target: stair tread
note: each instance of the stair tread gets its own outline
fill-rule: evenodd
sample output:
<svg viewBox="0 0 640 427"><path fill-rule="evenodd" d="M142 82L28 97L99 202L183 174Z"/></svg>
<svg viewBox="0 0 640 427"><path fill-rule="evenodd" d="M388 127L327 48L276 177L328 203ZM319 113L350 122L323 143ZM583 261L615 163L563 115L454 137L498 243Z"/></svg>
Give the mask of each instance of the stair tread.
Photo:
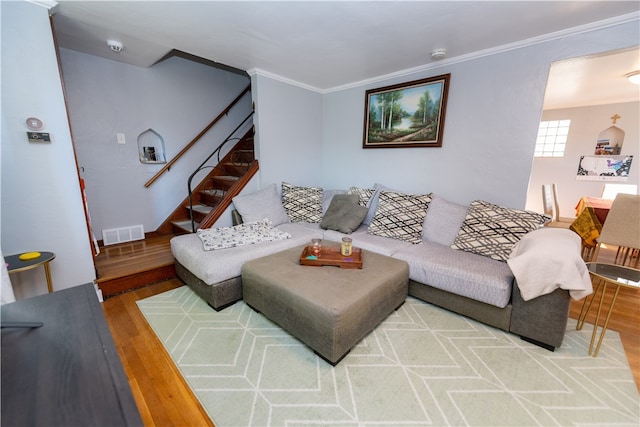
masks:
<svg viewBox="0 0 640 427"><path fill-rule="evenodd" d="M182 220L178 221L172 221L172 225L174 225L187 231L191 232L191 221L189 220ZM195 221L195 228L198 229L199 227L199 223Z"/></svg>
<svg viewBox="0 0 640 427"><path fill-rule="evenodd" d="M216 176L212 178L215 179L224 180L235 181L237 180L241 177L236 176L226 175L219 175L221 176Z"/></svg>
<svg viewBox="0 0 640 427"><path fill-rule="evenodd" d="M190 208L188 202L185 207L174 215L174 220L169 222L175 234L192 233L191 221L187 219L178 219L191 216L195 221L195 229L200 228L201 224L210 224L214 219L210 218L215 211L217 219L221 204L225 202L229 190L233 190L248 172L252 171L256 163L253 136L243 138L230 152L223 161L216 165L197 187L195 198Z"/></svg>
<svg viewBox="0 0 640 427"><path fill-rule="evenodd" d="M193 210L196 211L203 213L209 213L213 208L213 207L209 205L199 204L198 205L194 205L190 208Z"/></svg>

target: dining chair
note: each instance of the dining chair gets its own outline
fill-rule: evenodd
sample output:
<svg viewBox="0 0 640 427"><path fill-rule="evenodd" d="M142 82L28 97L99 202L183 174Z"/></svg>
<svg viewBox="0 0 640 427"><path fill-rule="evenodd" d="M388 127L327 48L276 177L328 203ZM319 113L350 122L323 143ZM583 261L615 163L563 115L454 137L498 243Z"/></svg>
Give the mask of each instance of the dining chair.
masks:
<svg viewBox="0 0 640 427"><path fill-rule="evenodd" d="M603 245L613 245L618 247L614 263L633 267L637 268L639 264L638 259L638 255L640 251L640 195L620 193L616 196L597 240L597 244L591 259L593 261L597 260L600 250Z"/></svg>
<svg viewBox="0 0 640 427"><path fill-rule="evenodd" d="M626 194L638 194L637 189L637 185L629 184L605 183L603 189L602 193L601 198L606 199L614 200L617 194L621 193Z"/></svg>
<svg viewBox="0 0 640 427"><path fill-rule="evenodd" d="M561 217L559 211L559 207L557 193L557 187L555 183L550 184L543 184L542 186L543 206L544 214L548 215L552 218L551 222L544 225L548 227L563 228L568 228L574 220L576 218Z"/></svg>

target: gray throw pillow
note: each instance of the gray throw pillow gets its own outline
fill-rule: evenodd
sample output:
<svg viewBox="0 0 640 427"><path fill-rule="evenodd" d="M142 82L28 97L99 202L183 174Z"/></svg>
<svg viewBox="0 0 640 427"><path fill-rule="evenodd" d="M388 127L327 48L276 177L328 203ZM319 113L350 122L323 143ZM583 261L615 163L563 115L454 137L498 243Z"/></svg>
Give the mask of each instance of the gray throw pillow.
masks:
<svg viewBox="0 0 640 427"><path fill-rule="evenodd" d="M428 242L433 242L448 246L454 242L465 219L467 211L467 206L454 203L436 195L433 195L426 214L423 225L422 240Z"/></svg>
<svg viewBox="0 0 640 427"><path fill-rule="evenodd" d="M358 205L359 196L356 194L336 194L333 197L320 225L321 228L326 229L335 230L346 234L350 234L359 227L368 212L368 208Z"/></svg>
<svg viewBox="0 0 640 427"><path fill-rule="evenodd" d="M276 185L272 184L254 193L243 195L238 195L232 199L235 207L242 218L243 222L249 222L260 221L267 218L272 222L274 226L289 222L289 219L278 194Z"/></svg>

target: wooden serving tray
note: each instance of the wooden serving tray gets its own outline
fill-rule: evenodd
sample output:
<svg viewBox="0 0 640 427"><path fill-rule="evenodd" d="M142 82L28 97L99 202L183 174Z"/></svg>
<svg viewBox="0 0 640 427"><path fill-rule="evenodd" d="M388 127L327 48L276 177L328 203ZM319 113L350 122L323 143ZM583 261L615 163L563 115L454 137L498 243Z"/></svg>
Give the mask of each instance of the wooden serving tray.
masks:
<svg viewBox="0 0 640 427"><path fill-rule="evenodd" d="M312 255L311 246L306 246L303 250L300 257L300 264L310 266L337 266L341 268L352 269L356 268L361 269L363 265L362 260L362 249L353 247L352 251L352 255L348 257L343 256L340 251L340 246L324 246L323 244L320 255L316 257Z"/></svg>

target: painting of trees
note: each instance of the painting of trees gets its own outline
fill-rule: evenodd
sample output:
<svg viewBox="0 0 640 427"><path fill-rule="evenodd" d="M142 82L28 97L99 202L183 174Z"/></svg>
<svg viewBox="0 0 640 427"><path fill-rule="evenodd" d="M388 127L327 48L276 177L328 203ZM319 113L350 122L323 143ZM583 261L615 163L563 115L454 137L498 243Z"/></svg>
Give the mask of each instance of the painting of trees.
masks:
<svg viewBox="0 0 640 427"><path fill-rule="evenodd" d="M441 76L367 91L365 100L366 104L365 134L363 148L380 147L411 146L441 146L441 142L449 80L450 74Z"/></svg>

